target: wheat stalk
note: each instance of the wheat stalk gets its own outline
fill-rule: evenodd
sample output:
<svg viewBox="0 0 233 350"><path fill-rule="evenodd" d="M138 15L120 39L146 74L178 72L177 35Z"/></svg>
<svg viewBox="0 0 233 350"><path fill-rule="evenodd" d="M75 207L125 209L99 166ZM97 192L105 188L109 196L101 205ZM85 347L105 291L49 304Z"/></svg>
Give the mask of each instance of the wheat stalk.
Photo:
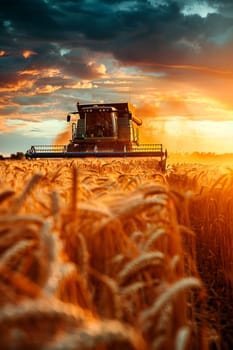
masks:
<svg viewBox="0 0 233 350"><path fill-rule="evenodd" d="M186 326L185 326L178 329L175 340L175 350L186 350L190 349L191 333L190 327Z"/></svg>
<svg viewBox="0 0 233 350"><path fill-rule="evenodd" d="M106 285L111 293L113 302L113 309L114 307L113 318L115 318L120 319L122 316L122 309L121 302L120 291L118 285L115 280L106 275L103 274L92 268L89 268L89 270L90 274L100 281L105 285Z"/></svg>
<svg viewBox="0 0 233 350"><path fill-rule="evenodd" d="M85 238L83 234L77 234L77 238L79 239L82 256L82 259L80 263L79 264L80 269L82 274L85 281L87 281L88 276L89 258L89 254Z"/></svg>
<svg viewBox="0 0 233 350"><path fill-rule="evenodd" d="M51 214L53 218L54 222L55 229L56 227L57 229L59 218L59 213L60 209L59 196L57 192L56 191L52 191L51 196Z"/></svg>
<svg viewBox="0 0 233 350"><path fill-rule="evenodd" d="M27 298L25 297L35 298L43 294L41 288L35 283L26 276L20 273L11 271L10 273L7 271L2 271L1 274L1 279L0 288L4 287L3 288L5 295L5 296L8 300L8 295L11 294L12 299L12 303L15 304L21 299L19 298Z"/></svg>
<svg viewBox="0 0 233 350"><path fill-rule="evenodd" d="M76 269L74 264L70 263L65 263L59 259L58 259L52 264L51 268L51 272L48 280L45 286L44 285L44 290L50 294L55 294L59 288L59 286L66 278L74 273L76 273Z"/></svg>
<svg viewBox="0 0 233 350"><path fill-rule="evenodd" d="M74 216L77 209L78 193L78 170L76 166L74 165L72 169L72 194L71 209L74 213Z"/></svg>
<svg viewBox="0 0 233 350"><path fill-rule="evenodd" d="M167 341L166 335L162 334L164 335L160 335L156 336L155 340L152 343L151 349L154 350L165 350L167 349L166 345Z"/></svg>

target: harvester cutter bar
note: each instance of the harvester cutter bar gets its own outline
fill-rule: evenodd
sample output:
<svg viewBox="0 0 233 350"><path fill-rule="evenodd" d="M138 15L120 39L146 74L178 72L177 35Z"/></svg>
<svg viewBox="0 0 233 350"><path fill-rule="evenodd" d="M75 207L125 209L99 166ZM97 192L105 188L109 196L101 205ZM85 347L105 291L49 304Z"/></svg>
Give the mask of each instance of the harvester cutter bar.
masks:
<svg viewBox="0 0 233 350"><path fill-rule="evenodd" d="M129 150L125 149L121 151L114 151L98 150L97 148L92 151L78 151L73 152L67 151L66 146L59 145L51 146L33 146L27 151L25 155L27 159L42 158L105 158L110 157L108 158L123 157L159 157L162 159L167 157L166 152L162 150L162 145L158 144L152 145L141 145L137 147L133 147L133 148Z"/></svg>
<svg viewBox="0 0 233 350"><path fill-rule="evenodd" d="M164 155L159 152L135 152L137 151L131 152L106 152L100 151L102 152L40 152L36 153L36 152L26 156L26 158L94 158L104 158L111 157L109 158L120 157L164 157L162 156Z"/></svg>

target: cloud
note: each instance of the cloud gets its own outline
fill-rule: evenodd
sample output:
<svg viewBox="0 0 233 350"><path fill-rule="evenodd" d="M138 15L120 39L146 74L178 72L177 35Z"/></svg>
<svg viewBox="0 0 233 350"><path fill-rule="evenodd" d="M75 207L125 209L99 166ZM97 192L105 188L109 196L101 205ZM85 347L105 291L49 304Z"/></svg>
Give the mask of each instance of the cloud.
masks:
<svg viewBox="0 0 233 350"><path fill-rule="evenodd" d="M229 14L233 12L233 7L230 2L213 1L212 5L206 1L201 6L199 2L169 1L88 1L82 0L78 2L74 1L65 2L52 0L43 2L37 0L32 3L27 0L18 1L11 1L12 5L0 5L4 30L1 35L1 39L5 38L2 52L15 52L15 58L12 62L11 67L16 63L15 70L22 71L25 63L18 58L17 52L23 53L29 62L27 70L30 66L39 69L56 67L64 74L83 79L92 79L107 72L104 62L92 64L89 58L100 55L111 54L124 65L139 65L142 69L148 65L152 67L152 63L171 65L180 65L210 67L221 70L223 60L230 70L233 64L231 59L232 25L232 20ZM228 47L229 55L223 57L222 46ZM206 9L206 17L199 15L195 9L199 8L200 15ZM228 17L223 10L226 6L229 10ZM185 9L189 9L188 15L186 13ZM11 11L16 7L18 11ZM222 42L220 32L223 38ZM7 66L11 63L7 62Z"/></svg>
<svg viewBox="0 0 233 350"><path fill-rule="evenodd" d="M182 118L194 120L228 120L232 118L233 104L232 96L233 64L233 32L232 28L233 10L233 0L171 0L71 0L67 1L57 0L12 0L0 3L0 114L1 118L24 120L31 120L35 123L51 120L62 120L66 112L75 108L76 99L84 103L104 101L110 102L131 100L139 109L144 110L148 123L152 118L161 119L161 132L167 119ZM7 127L3 121L1 125L2 131Z"/></svg>
<svg viewBox="0 0 233 350"><path fill-rule="evenodd" d="M203 61L207 49L217 50L216 45L209 44L209 38L231 28L231 17L225 15L223 3L215 1L212 6L205 1L202 10L209 8L215 9L215 13L208 12L208 15L204 18L193 11L190 15L185 15L185 8L196 9L199 4L194 2L170 1L157 2L141 1L128 2L124 1L113 2L101 1L71 1L67 2L57 1L50 1L42 2L37 0L33 2L33 7L30 1L20 0L19 2L13 1L13 5L1 5L2 15L5 20L5 31L1 34L6 36L11 47L22 50L21 44L27 51L39 53L43 51L45 57L61 56L61 50L72 50L76 48L84 48L94 52L111 53L118 59L126 63L153 60L160 62L173 63L185 62L191 64L198 58L192 56L198 46L198 53ZM14 44L14 36L16 32L20 39ZM68 62L61 58L60 62L68 66ZM64 55L71 64L71 56ZM231 12L230 2L225 2ZM17 12L11 9L17 6ZM38 61L34 56L34 62Z"/></svg>
<svg viewBox="0 0 233 350"><path fill-rule="evenodd" d="M77 81L79 82L72 83L65 85L65 88L72 89L90 89L97 88L98 86L98 85L91 83L93 82L87 81Z"/></svg>

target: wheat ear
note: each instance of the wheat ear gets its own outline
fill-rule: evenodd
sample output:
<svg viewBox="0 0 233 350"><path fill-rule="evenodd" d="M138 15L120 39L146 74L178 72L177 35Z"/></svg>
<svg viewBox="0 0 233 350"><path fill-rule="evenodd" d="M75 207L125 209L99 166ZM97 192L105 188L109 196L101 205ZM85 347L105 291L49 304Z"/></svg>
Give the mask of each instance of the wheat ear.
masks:
<svg viewBox="0 0 233 350"><path fill-rule="evenodd" d="M165 228L160 228L160 229L156 231L152 234L150 235L148 239L145 243L144 248L145 251L148 251L153 243L161 237L161 236L166 235L167 235L167 230L166 232Z"/></svg>
<svg viewBox="0 0 233 350"><path fill-rule="evenodd" d="M19 211L22 205L26 198L29 194L33 188L43 176L42 174L35 174L29 181L19 198L16 200L15 204L12 209L12 212L15 213Z"/></svg>
<svg viewBox="0 0 233 350"><path fill-rule="evenodd" d="M28 223L34 223L43 225L44 219L39 215L25 215L21 214L23 215L12 215L0 216L0 225L3 224L7 223L16 224L21 222Z"/></svg>
<svg viewBox="0 0 233 350"><path fill-rule="evenodd" d="M145 289L146 288L150 288L157 284L159 284L159 280L157 279L152 280L147 282L137 282L133 283L126 287L121 288L121 294L124 295L131 295L139 290Z"/></svg>
<svg viewBox="0 0 233 350"><path fill-rule="evenodd" d="M202 288L202 284L200 280L196 278L192 277L188 277L174 283L166 292L165 292L160 296L150 308L141 313L141 320L143 324L148 318L152 317L156 317L163 307L176 296L180 293L192 288Z"/></svg>
<svg viewBox="0 0 233 350"><path fill-rule="evenodd" d="M156 252L146 252L141 255L135 259L129 262L124 268L118 275L118 280L119 284L123 284L127 279L139 271L149 266L161 265L161 262L164 258L164 254L158 251Z"/></svg>
<svg viewBox="0 0 233 350"><path fill-rule="evenodd" d="M16 191L10 190L6 190L0 193L0 203L4 201L6 199L12 196L15 192Z"/></svg>
<svg viewBox="0 0 233 350"><path fill-rule="evenodd" d="M75 322L82 323L89 319L93 319L91 312L87 311L76 305L65 303L53 297L49 298L42 297L35 300L26 300L16 305L9 305L3 306L0 310L0 324L17 323L21 321L19 320L24 320L28 319L30 321L31 318L38 319L49 318L53 320L63 320L68 322L77 323Z"/></svg>
<svg viewBox="0 0 233 350"><path fill-rule="evenodd" d="M14 246L10 248L3 254L2 255L0 259L0 271L4 270L5 268L9 268L9 266L7 266L14 257L20 254L22 255L24 252L31 248L32 248L33 245L35 245L35 241L23 240L18 242L14 245Z"/></svg>

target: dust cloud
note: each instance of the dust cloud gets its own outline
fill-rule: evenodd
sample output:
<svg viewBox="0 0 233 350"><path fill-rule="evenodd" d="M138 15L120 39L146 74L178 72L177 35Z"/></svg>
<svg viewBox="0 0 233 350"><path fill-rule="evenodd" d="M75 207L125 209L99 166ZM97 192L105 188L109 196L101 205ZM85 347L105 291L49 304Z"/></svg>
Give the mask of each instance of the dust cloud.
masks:
<svg viewBox="0 0 233 350"><path fill-rule="evenodd" d="M70 125L66 126L65 130L58 134L55 139L54 141L54 145L61 145L69 143L70 137L71 137L70 132L70 126L68 126Z"/></svg>
<svg viewBox="0 0 233 350"><path fill-rule="evenodd" d="M139 136L140 143L163 143L167 138L167 136L165 128L165 121L161 120L159 117L158 111L156 106L148 104L142 104L136 108L136 114L141 120L142 118L142 126L140 129L140 138Z"/></svg>

